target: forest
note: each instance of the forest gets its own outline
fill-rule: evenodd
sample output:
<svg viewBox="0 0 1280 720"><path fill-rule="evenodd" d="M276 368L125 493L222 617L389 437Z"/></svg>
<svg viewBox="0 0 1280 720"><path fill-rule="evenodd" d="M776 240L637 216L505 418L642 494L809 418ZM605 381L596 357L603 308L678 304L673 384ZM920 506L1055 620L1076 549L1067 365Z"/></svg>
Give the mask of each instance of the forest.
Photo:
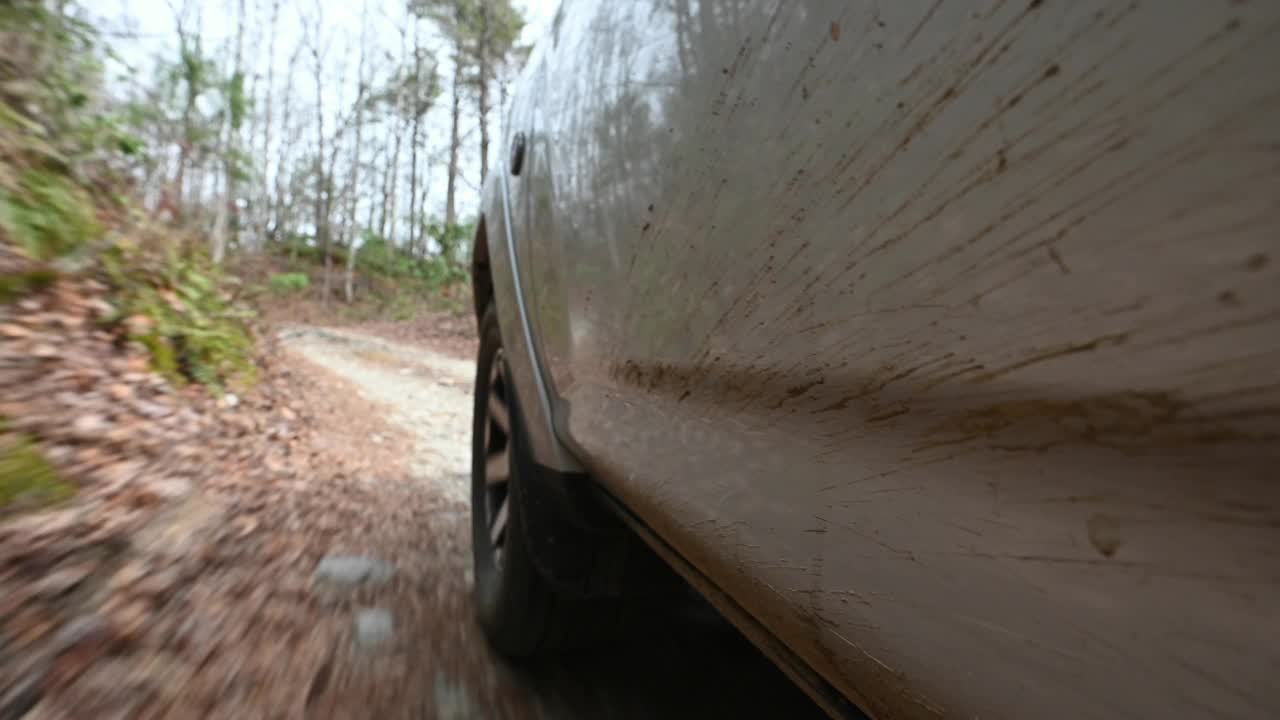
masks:
<svg viewBox="0 0 1280 720"><path fill-rule="evenodd" d="M271 286L286 289L303 285L298 264L310 264L320 299L354 301L362 272L438 288L462 280L478 190L485 177L501 104L529 49L519 42L525 19L510 0L409 0L403 3L259 0L126 0L117 13L94 2L5 2L3 17L6 108L13 122L37 124L44 139L53 139L80 176L96 172L112 194L127 196L132 210L196 236L212 264L243 267L243 256L285 258ZM10 195L6 224L11 226L23 196L43 191L19 185Z"/></svg>
<svg viewBox="0 0 1280 720"><path fill-rule="evenodd" d="M58 464L56 437L83 408L68 406L37 412L26 399L44 398L40 382L67 380L48 365L80 359L92 363L114 353L129 358L104 379L154 372L173 387L205 388L214 397L253 386L263 374L262 345L271 309L294 301L331 320L411 320L421 312L457 312L466 306L468 245L503 101L530 48L521 39L525 15L509 0L421 0L337 3L332 0L122 0L118 7L86 0L2 0L0 8L0 371L0 510L62 499L67 484L52 479L84 473ZM98 401L115 402L102 388L88 393Z"/></svg>

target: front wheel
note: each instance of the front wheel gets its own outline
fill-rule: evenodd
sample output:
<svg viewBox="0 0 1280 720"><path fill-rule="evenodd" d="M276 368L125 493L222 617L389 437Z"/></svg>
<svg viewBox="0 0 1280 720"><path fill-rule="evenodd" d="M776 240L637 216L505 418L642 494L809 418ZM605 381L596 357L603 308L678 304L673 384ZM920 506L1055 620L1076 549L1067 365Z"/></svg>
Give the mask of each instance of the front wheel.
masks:
<svg viewBox="0 0 1280 720"><path fill-rule="evenodd" d="M525 451L521 414L509 373L493 304L482 316L474 402L472 457L472 544L476 598L479 621L490 643L507 656L526 657L542 651L589 643L616 616L616 603L609 600L579 597L551 585L536 567L527 537L528 513L540 511L541 503L529 501L537 486L528 481L533 468ZM538 517L538 528L554 521L551 517Z"/></svg>

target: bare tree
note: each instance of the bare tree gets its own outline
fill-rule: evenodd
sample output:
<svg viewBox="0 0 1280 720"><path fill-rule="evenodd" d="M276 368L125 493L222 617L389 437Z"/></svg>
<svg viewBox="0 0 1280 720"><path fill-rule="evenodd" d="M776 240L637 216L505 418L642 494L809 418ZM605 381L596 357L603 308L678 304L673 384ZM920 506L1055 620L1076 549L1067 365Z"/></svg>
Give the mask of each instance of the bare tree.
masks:
<svg viewBox="0 0 1280 720"><path fill-rule="evenodd" d="M388 168L391 182L389 192L385 197L389 202L384 203L385 215L389 216L389 227L385 237L389 240L394 239L396 235L397 215L397 188L400 170L400 159L402 138L408 126L407 113L403 112L403 95L393 89L391 105L396 117L396 126L394 132L394 149ZM400 60L402 67L407 59L407 31L403 24L400 24Z"/></svg>
<svg viewBox="0 0 1280 720"><path fill-rule="evenodd" d="M316 112L316 134L317 150L315 156L315 183L313 213L313 223L316 241L322 252L324 261L323 293L322 301L327 304L330 296L332 263L329 241L328 214L328 187L324 163L326 143L324 127L324 51L321 36L323 25L323 0L316 0L314 7L313 24L308 37L313 63Z"/></svg>
<svg viewBox="0 0 1280 720"><path fill-rule="evenodd" d="M354 298L354 274L359 241L358 234L355 224L360 174L362 135L364 124L365 98L368 85L366 74L366 63L368 39L368 0L363 3L361 32L360 37L360 56L357 74L357 96L355 106L355 133L348 186L349 190L349 207L346 234L347 257L344 288L345 301L350 304Z"/></svg>
<svg viewBox="0 0 1280 720"><path fill-rule="evenodd" d="M411 254L417 252L417 229L419 224L416 217L418 206L418 156L419 144L418 140L421 122L421 114L417 112L417 104L416 91L421 79L423 52L420 41L420 28L415 15L414 20L414 44L413 49L414 59L410 103L412 129L410 137L410 197L409 233L408 248Z"/></svg>
<svg viewBox="0 0 1280 720"><path fill-rule="evenodd" d="M238 202L236 187L239 170L237 166L239 158L239 136L245 108L243 61L243 45L247 14L245 0L237 0L237 24L232 75L225 90L227 98L221 125L225 130L225 136L219 142L220 146L219 158L224 176L222 197L216 201L215 219L211 236L211 255L214 262L219 264L224 260L228 241L226 228L230 206Z"/></svg>
<svg viewBox="0 0 1280 720"><path fill-rule="evenodd" d="M280 6L280 0L272 0L270 18L267 31L268 39L265 99L263 105L263 116L260 151L259 155L262 169L259 175L259 185L257 196L252 204L256 227L256 237L260 243L265 242L272 213L273 197L269 190L268 185L271 167L270 152L272 135L273 105L275 85L276 51ZM275 169L277 176L284 172L284 165L278 165ZM287 91L285 101L288 102Z"/></svg>
<svg viewBox="0 0 1280 720"><path fill-rule="evenodd" d="M490 53L490 21L488 0L479 0L477 52L479 90L478 91L478 107L480 131L480 184L482 188L487 177L489 138L488 115L490 110L488 97Z"/></svg>
<svg viewBox="0 0 1280 720"><path fill-rule="evenodd" d="M450 140L446 187L446 208L445 222L448 227L456 224L456 193L461 141L460 134L460 123L465 67L467 58L462 34L454 32L453 37L453 75L451 91ZM453 9L456 22L461 11L456 4Z"/></svg>
<svg viewBox="0 0 1280 720"><path fill-rule="evenodd" d="M451 41L454 55L453 100L451 123L451 158L446 195L446 224L456 223L456 187L458 180L458 162L454 156L461 144L459 125L462 89L471 84L476 90L476 103L480 136L481 186L488 172L488 152L490 141L491 85L499 72L526 54L525 50L515 44L524 23L523 18L508 0L409 0L412 12L430 17Z"/></svg>
<svg viewBox="0 0 1280 720"><path fill-rule="evenodd" d="M291 121L294 76L297 62L304 45L299 44L291 55L287 68L281 121L282 135L275 174L275 188L273 206L274 212L272 233L278 241L287 240L292 221L292 201L286 201L287 182L294 143L288 141L292 130ZM290 249L296 259L296 244Z"/></svg>
<svg viewBox="0 0 1280 720"><path fill-rule="evenodd" d="M181 10L171 4L179 46L179 69L183 92L181 119L181 137L178 147L178 156L174 186L174 204L180 217L184 211L188 200L187 178L188 170L193 163L195 135L196 104L201 91L200 73L202 60L198 35L193 37L187 28L188 10L185 3Z"/></svg>

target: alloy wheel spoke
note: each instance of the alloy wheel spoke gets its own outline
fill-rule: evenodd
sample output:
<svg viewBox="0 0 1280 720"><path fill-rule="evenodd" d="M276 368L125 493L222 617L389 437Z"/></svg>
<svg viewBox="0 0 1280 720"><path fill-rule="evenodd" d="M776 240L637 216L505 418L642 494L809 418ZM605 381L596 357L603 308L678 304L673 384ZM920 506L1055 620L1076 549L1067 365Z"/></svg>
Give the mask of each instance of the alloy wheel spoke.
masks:
<svg viewBox="0 0 1280 720"><path fill-rule="evenodd" d="M498 546L504 538L506 529L508 516L509 498L503 498L491 524L490 533L491 542L494 546Z"/></svg>
<svg viewBox="0 0 1280 720"><path fill-rule="evenodd" d="M485 474L486 484L490 486L503 485L508 482L510 473L510 455L505 449L489 454L486 459Z"/></svg>
<svg viewBox="0 0 1280 720"><path fill-rule="evenodd" d="M502 430L504 434L510 435L510 421L509 412L506 404L501 397L491 391L489 395L488 404L488 410L490 419Z"/></svg>

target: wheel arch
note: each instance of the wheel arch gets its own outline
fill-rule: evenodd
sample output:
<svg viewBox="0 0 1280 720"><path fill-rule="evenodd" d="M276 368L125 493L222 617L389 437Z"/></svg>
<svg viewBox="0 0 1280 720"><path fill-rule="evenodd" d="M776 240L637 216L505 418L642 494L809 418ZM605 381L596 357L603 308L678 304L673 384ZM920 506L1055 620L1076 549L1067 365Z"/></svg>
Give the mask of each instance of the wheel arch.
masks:
<svg viewBox="0 0 1280 720"><path fill-rule="evenodd" d="M473 301L473 309L478 324L485 310L493 298L493 282L488 241L488 235L486 217L482 212L476 223L471 264L471 278Z"/></svg>

